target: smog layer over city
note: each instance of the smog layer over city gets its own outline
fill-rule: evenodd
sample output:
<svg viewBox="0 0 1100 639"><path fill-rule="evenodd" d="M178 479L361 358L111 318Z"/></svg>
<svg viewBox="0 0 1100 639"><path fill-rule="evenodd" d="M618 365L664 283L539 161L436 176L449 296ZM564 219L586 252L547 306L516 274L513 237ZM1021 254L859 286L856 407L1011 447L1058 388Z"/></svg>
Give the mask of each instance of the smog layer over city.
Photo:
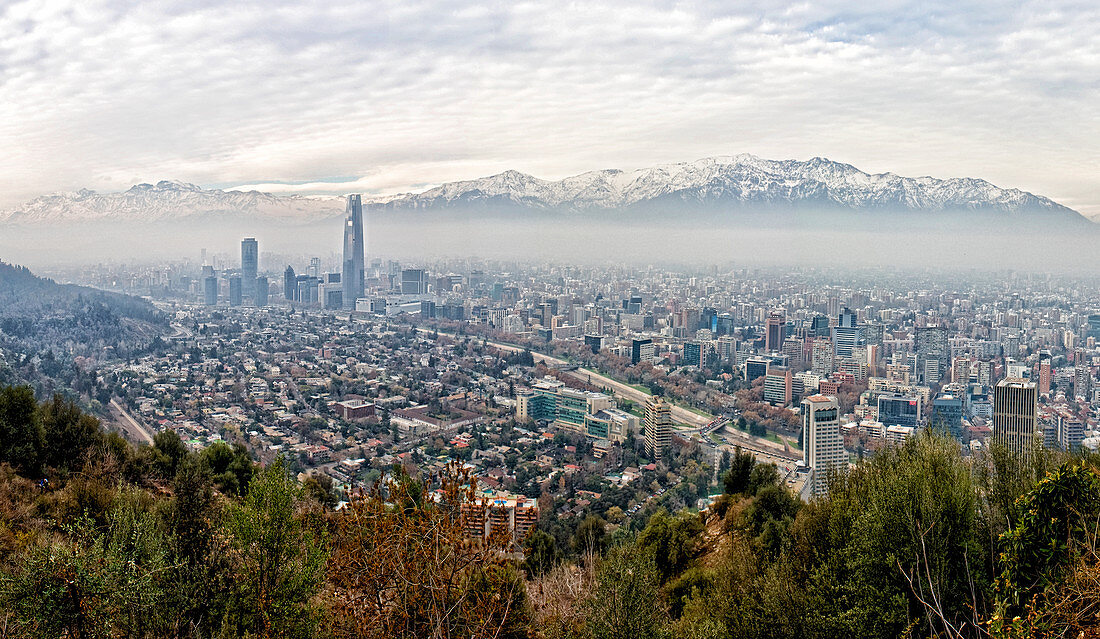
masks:
<svg viewBox="0 0 1100 639"><path fill-rule="evenodd" d="M0 5L0 549L0 637L574 639L661 637L956 638L1092 637L1100 634L1100 181L1100 7L1074 2L711 3L173 2L19 0Z"/></svg>

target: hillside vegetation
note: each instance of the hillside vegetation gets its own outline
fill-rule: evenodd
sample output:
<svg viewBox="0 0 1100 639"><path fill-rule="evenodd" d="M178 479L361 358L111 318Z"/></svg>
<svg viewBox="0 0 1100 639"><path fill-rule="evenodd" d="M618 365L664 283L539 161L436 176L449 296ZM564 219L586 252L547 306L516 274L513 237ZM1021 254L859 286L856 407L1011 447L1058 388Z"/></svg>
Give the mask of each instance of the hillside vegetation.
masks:
<svg viewBox="0 0 1100 639"><path fill-rule="evenodd" d="M19 381L35 385L39 392L51 393L58 380L80 392L94 394L93 379L72 367L77 358L95 361L132 356L157 343L167 329L167 318L147 301L136 297L73 285L64 285L35 275L27 268L0 262L0 383Z"/></svg>
<svg viewBox="0 0 1100 639"><path fill-rule="evenodd" d="M200 452L189 451L173 433L159 433L153 446L132 447L64 398L38 402L28 387L2 387L0 391L0 632L6 637L539 637L552 638L671 637L1051 637L1095 635L1100 594L1094 524L1100 516L1100 483L1094 458L1057 457L1037 451L1026 465L1001 452L963 459L955 441L926 434L883 452L833 481L830 497L802 505L781 483L775 468L738 453L723 478L724 493L706 513L658 511L637 534L590 516L576 528L568 558L545 530L534 531L525 541L525 558L506 552L504 540L467 541L458 504L471 496L468 477L457 467L437 477L413 477L397 466L383 482L339 508L329 482L311 477L300 483L281 461L259 468L242 447L221 442Z"/></svg>

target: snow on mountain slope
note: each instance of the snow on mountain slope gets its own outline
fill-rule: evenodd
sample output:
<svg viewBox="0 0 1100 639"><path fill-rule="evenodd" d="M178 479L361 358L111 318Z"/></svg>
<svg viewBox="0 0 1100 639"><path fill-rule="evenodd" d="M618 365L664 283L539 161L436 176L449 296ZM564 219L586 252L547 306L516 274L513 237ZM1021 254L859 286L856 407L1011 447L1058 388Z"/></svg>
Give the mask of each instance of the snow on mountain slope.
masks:
<svg viewBox="0 0 1100 639"><path fill-rule="evenodd" d="M969 178L938 179L929 177L907 178L890 173L867 174L850 165L824 159L772 161L748 155L705 158L694 162L662 165L630 172L615 170L594 171L556 181L547 181L514 171L475 180L449 183L421 193L387 197L370 201L379 209L427 209L471 205L481 202L508 203L531 208L581 210L627 208L655 201L676 201L703 206L788 205L828 206L849 209L892 209L920 211L978 210L1012 212L1053 212L1073 214L1071 210L1046 198L1015 189L1002 189L984 180Z"/></svg>
<svg viewBox="0 0 1100 639"><path fill-rule="evenodd" d="M861 211L943 212L974 211L1056 217L1084 221L1080 214L1047 198L1016 189L1004 189L977 178L902 177L892 173L868 174L850 165L819 158L775 161L744 154L650 167L629 172L613 169L586 172L557 181L544 180L513 170L478 179L446 183L420 193L366 198L368 208L377 211L443 211L460 208L473 214L484 208L572 212L627 211L645 208L674 210L680 206L719 212L774 207L814 210L821 208ZM341 197L276 196L262 192L209 190L181 182L163 181L153 184L139 184L122 193L99 194L88 190L40 197L10 211L0 211L0 220L26 223L81 220L158 221L201 216L223 217L238 216L288 222L305 222L341 215L344 205Z"/></svg>
<svg viewBox="0 0 1100 639"><path fill-rule="evenodd" d="M177 181L160 181L155 184L140 183L123 192L102 194L86 189L75 192L42 196L12 210L0 212L0 221L28 223L59 221L161 221L200 216L223 216L239 215L287 221L305 221L338 215L343 211L343 200L337 197L279 197L255 191L242 192L207 189Z"/></svg>

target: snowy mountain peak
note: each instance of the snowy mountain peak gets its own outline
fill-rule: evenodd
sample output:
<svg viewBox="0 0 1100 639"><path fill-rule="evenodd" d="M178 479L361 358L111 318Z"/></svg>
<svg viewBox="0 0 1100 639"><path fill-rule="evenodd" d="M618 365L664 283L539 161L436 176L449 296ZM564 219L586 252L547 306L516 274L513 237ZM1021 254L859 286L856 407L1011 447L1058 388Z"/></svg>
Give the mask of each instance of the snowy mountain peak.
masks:
<svg viewBox="0 0 1100 639"><path fill-rule="evenodd" d="M224 217L239 215L295 222L305 221L338 215L343 209L342 199L334 197L279 197L256 191L243 192L208 189L189 183L172 180L161 180L154 184L144 183L137 184L122 192L101 194L85 188L75 192L41 196L13 210L0 211L0 221L24 223L101 221L154 222L209 216Z"/></svg>
<svg viewBox="0 0 1100 639"><path fill-rule="evenodd" d="M927 213L976 211L1001 215L1052 216L1067 220L1085 221L1081 215L1049 199L1016 189L1000 188L984 180L972 178L901 177L893 173L868 174L851 165L816 156L808 160L770 160L747 154L703 158L633 170L607 169L587 172L557 180L545 180L513 169L472 180L445 183L422 192L369 198L364 202L372 211L461 211L465 214L535 211L606 214L640 212L662 214L705 212L710 216L775 210ZM101 194L85 189L71 193L42 196L10 211L0 211L0 222L91 221L101 220L153 222L183 218L239 216L289 222L306 222L342 215L342 197L275 196L267 193L206 189L184 182L163 179L154 184L140 183L123 192Z"/></svg>
<svg viewBox="0 0 1100 639"><path fill-rule="evenodd" d="M749 209L825 209L857 211L946 212L979 211L1002 214L1053 214L1072 219L1083 219L1079 214L1048 199L1015 189L1003 189L981 179L963 178L902 177L892 173L868 174L851 165L816 156L808 160L770 160L747 154L703 158L690 162L666 164L626 172L615 169L588 172L555 181L542 180L513 170L484 178L444 184L424 192L371 200L371 204L378 210L422 210L511 206L523 209L571 211L665 209L671 212L685 206L717 212L730 212Z"/></svg>

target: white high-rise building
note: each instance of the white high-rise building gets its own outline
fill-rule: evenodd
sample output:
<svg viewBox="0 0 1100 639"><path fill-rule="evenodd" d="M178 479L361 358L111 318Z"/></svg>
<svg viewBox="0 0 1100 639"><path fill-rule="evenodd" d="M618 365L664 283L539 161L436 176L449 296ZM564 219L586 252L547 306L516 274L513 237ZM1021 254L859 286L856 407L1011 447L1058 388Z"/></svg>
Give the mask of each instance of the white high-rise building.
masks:
<svg viewBox="0 0 1100 639"><path fill-rule="evenodd" d="M805 398L801 404L803 435L803 445L804 461L810 469L809 489L813 496L825 495L828 490L828 478L831 471L843 471L848 465L848 455L844 448L843 439L840 433L839 412L837 400L832 397L818 394Z"/></svg>

